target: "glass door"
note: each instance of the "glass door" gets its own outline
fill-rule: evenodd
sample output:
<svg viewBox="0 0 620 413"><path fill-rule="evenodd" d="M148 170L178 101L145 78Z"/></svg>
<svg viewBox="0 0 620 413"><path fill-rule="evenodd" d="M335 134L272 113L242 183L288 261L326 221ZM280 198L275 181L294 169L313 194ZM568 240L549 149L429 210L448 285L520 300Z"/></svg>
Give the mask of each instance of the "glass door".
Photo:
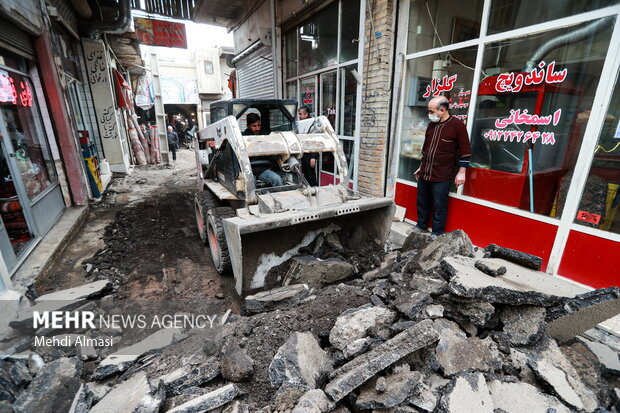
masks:
<svg viewBox="0 0 620 413"><path fill-rule="evenodd" d="M13 156L19 156L11 149L6 148L11 146L6 127L0 127L1 138L0 143L0 215L1 219L0 226L0 250L8 268L9 272L13 269L17 262L17 258L26 248L35 237L29 225L31 220L26 217L29 216L28 205L20 200L20 194L23 188L20 179L13 174L14 166Z"/></svg>
<svg viewBox="0 0 620 413"><path fill-rule="evenodd" d="M1 145L0 166L0 213L3 223L0 235L0 248L11 273L21 258L31 250L34 239L46 233L58 218L64 208L64 204L54 164L34 93L35 89L31 82L28 67L35 70L25 59L2 52L0 62L0 141Z"/></svg>

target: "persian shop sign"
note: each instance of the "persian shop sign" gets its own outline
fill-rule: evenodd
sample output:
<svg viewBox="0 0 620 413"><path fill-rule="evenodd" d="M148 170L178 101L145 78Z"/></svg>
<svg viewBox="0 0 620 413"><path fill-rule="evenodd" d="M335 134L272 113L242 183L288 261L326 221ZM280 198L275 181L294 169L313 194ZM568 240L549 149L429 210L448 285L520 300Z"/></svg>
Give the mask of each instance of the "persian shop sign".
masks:
<svg viewBox="0 0 620 413"><path fill-rule="evenodd" d="M17 83L14 79L7 71L0 70L0 103L10 103L27 107L33 106L33 95L28 81L21 80Z"/></svg>
<svg viewBox="0 0 620 413"><path fill-rule="evenodd" d="M146 45L182 48L187 48L187 38L184 24L158 20L139 18L134 18L136 36L140 43Z"/></svg>

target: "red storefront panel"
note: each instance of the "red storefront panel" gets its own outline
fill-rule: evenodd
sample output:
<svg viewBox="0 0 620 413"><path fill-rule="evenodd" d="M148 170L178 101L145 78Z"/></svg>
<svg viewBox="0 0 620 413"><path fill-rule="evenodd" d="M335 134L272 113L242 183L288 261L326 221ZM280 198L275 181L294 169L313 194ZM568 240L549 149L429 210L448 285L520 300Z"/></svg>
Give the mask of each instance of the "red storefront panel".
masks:
<svg viewBox="0 0 620 413"><path fill-rule="evenodd" d="M510 248L540 256L543 260L542 271L546 268L553 245L557 230L556 226L533 220L451 197L449 201L449 211L446 226L446 231L451 231L457 229L462 229L467 233L474 244L481 247L485 247L489 244L493 243ZM406 218L416 221L417 217L415 204L417 188L397 182L395 200L398 205L407 208Z"/></svg>
<svg viewBox="0 0 620 413"><path fill-rule="evenodd" d="M620 243L588 234L583 233L576 231L570 231L569 236L558 272L561 275L586 285L596 288L604 288L614 286L620 286L620 266L618 266L618 255L620 252Z"/></svg>

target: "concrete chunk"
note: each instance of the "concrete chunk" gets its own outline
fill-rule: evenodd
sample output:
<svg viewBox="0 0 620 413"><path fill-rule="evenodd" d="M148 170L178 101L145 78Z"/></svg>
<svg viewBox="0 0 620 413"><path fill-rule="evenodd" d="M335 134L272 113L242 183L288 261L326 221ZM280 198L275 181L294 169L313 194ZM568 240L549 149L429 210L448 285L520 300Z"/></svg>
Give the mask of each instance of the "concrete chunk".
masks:
<svg viewBox="0 0 620 413"><path fill-rule="evenodd" d="M464 231L460 230L456 230L448 233L445 233L438 237L422 250L418 258L418 264L421 270L427 270L440 264L442 260L446 257L454 255L473 256L474 251L472 242Z"/></svg>
<svg viewBox="0 0 620 413"><path fill-rule="evenodd" d="M254 361L247 354L236 342L229 341L223 346L220 359L221 363L221 373L223 378L228 381L239 382L249 380L254 373Z"/></svg>
<svg viewBox="0 0 620 413"><path fill-rule="evenodd" d="M444 412L449 413L494 413L494 408L493 401L483 375L479 373L465 374L453 380L447 387L440 401L440 405Z"/></svg>
<svg viewBox="0 0 620 413"><path fill-rule="evenodd" d="M465 372L472 371L491 372L496 368L501 366L501 361L500 356L495 344L489 340L482 340L476 337L471 337L467 338L464 334L454 334L451 330L443 329L440 332L440 338L435 351L436 358L445 376L450 377Z"/></svg>
<svg viewBox="0 0 620 413"><path fill-rule="evenodd" d="M193 399L179 406L167 411L167 413L195 413L207 411L220 407L233 400L239 394L239 390L235 385L231 383L199 397Z"/></svg>
<svg viewBox="0 0 620 413"><path fill-rule="evenodd" d="M563 354L553 340L548 340L544 349L541 353L530 356L527 362L530 367L539 379L545 382L552 388L559 398L572 407L576 409L582 409L588 412L594 411L598 405L598 401L596 395L584 385L580 378L578 373L575 368L571 363Z"/></svg>
<svg viewBox="0 0 620 413"><path fill-rule="evenodd" d="M139 357L147 352L163 348L177 341L182 337L180 329L162 329L147 337L143 340L131 346L122 349L108 356L103 360L99 364L95 370L91 379L97 381L102 380L110 376L124 371L134 364Z"/></svg>
<svg viewBox="0 0 620 413"><path fill-rule="evenodd" d="M433 412L437 406L438 400L437 396L435 395L427 385L423 383L419 383L419 385L413 390L408 399L408 403L418 408L428 412Z"/></svg>
<svg viewBox="0 0 620 413"><path fill-rule="evenodd" d="M514 263L524 267L532 269L537 271L540 270L542 263L542 258L534 255L511 249L502 247L495 244L491 244L485 248L485 250L491 258L500 258Z"/></svg>
<svg viewBox="0 0 620 413"><path fill-rule="evenodd" d="M506 273L507 269L499 261L492 259L483 259L475 261L475 267L486 274L490 276L495 277L500 276Z"/></svg>
<svg viewBox="0 0 620 413"><path fill-rule="evenodd" d="M410 293L405 293L398 296L394 302L394 306L402 313L410 319L414 319L418 316L422 309L432 302L432 298L427 294L419 292L414 292Z"/></svg>
<svg viewBox="0 0 620 413"><path fill-rule="evenodd" d="M284 284L304 283L312 287L320 287L326 284L330 284L350 277L354 271L353 265L345 261L335 258L331 258L323 260L310 256L299 256L291 259L291 263L289 269L284 278Z"/></svg>
<svg viewBox="0 0 620 413"><path fill-rule="evenodd" d="M333 369L330 359L324 350L323 351L311 332L295 332L290 335L288 339L278 350L269 367L269 375L272 386L279 387L283 384L298 384L306 386L312 389L319 387L324 383L328 375Z"/></svg>
<svg viewBox="0 0 620 413"><path fill-rule="evenodd" d="M605 374L616 376L620 376L620 354L606 345L602 344L602 343L589 340L583 337L577 337L577 339L584 343L585 346L595 355L602 366L603 372Z"/></svg>
<svg viewBox="0 0 620 413"><path fill-rule="evenodd" d="M203 385L216 377L220 374L220 365L216 358L210 358L202 365L194 368L183 366L165 375L159 377L157 381L162 380L165 386L167 393L171 395L178 395L186 388Z"/></svg>
<svg viewBox="0 0 620 413"><path fill-rule="evenodd" d="M347 310L338 316L334 326L330 332L329 340L332 345L340 350L344 350L350 343L358 339L366 337L368 330L375 327L379 328L388 326L394 322L396 318L396 313L386 308L369 305L365 305L357 308Z"/></svg>
<svg viewBox="0 0 620 413"><path fill-rule="evenodd" d="M98 296L111 286L110 280L102 280L87 284L77 287L59 291L41 296L35 300L31 307L22 306L15 320L11 321L9 325L14 328L19 329L31 329L33 326L33 315L36 310L38 313L53 311L70 311L83 304L85 300Z"/></svg>
<svg viewBox="0 0 620 413"><path fill-rule="evenodd" d="M519 306L517 307L507 307L501 313L500 318L504 326L503 332L510 343L517 346L528 345L534 343L540 339L545 330L546 325L545 318L546 312L544 308L533 306Z"/></svg>
<svg viewBox="0 0 620 413"><path fill-rule="evenodd" d="M309 391L302 396L293 410L292 413L326 413L331 411L335 408L335 404L328 398L322 390L318 389L314 389Z"/></svg>
<svg viewBox="0 0 620 413"><path fill-rule="evenodd" d="M80 377L83 366L82 362L74 358L61 358L45 365L34 380L30 384L17 398L13 406L15 413L56 413L60 411L68 411L76 394L80 387Z"/></svg>
<svg viewBox="0 0 620 413"><path fill-rule="evenodd" d="M258 293L253 295L247 296L244 303L244 308L247 313L252 314L274 310L274 309L292 306L302 301L310 295L310 290L307 284L293 284Z"/></svg>
<svg viewBox="0 0 620 413"><path fill-rule="evenodd" d="M522 305L526 304L544 306L550 306L560 302L564 298L571 298L583 292L582 288L563 280L507 262L503 265L507 266L507 273L501 277L489 277L474 266L475 259L466 257L455 256L445 258L441 267L448 272L451 277L448 288L450 292L456 295L471 298L475 298L494 303L513 305Z"/></svg>
<svg viewBox="0 0 620 413"><path fill-rule="evenodd" d="M68 301L83 300L97 296L107 289L112 283L108 280L99 280L91 283L68 289L55 292L38 297L35 301L36 304L48 301Z"/></svg>
<svg viewBox="0 0 620 413"><path fill-rule="evenodd" d="M507 413L524 413L543 412L568 413L571 411L555 397L543 393L535 387L529 384L520 382L514 383L507 383L496 380L487 383L493 402L495 408Z"/></svg>
<svg viewBox="0 0 620 413"><path fill-rule="evenodd" d="M159 411L159 408L163 402L159 388L152 387L148 380L145 372L142 371L135 374L127 380L118 384L102 399L95 405L91 408L90 413L108 413L113 407L114 413L132 413L138 410L142 406L143 411L149 411L154 412ZM153 406L153 410L145 410L147 406Z"/></svg>
<svg viewBox="0 0 620 413"><path fill-rule="evenodd" d="M577 295L573 298L564 300L559 304L549 309L547 313L547 322L549 323L546 330L547 334L562 342L569 340L582 333L593 328L598 324L610 318L620 314L620 288L616 287L604 288Z"/></svg>
<svg viewBox="0 0 620 413"><path fill-rule="evenodd" d="M338 401L382 370L415 351L427 346L438 340L439 336L431 320L425 320L406 330L387 341L339 368L330 376L334 379L326 386L325 391L334 401Z"/></svg>
<svg viewBox="0 0 620 413"><path fill-rule="evenodd" d="M377 409L390 408L400 404L404 401L419 381L421 376L419 372L405 372L383 377L381 377L376 380L371 380L362 387L360 394L355 403L357 408L362 409ZM378 380L385 381L382 386L378 386Z"/></svg>

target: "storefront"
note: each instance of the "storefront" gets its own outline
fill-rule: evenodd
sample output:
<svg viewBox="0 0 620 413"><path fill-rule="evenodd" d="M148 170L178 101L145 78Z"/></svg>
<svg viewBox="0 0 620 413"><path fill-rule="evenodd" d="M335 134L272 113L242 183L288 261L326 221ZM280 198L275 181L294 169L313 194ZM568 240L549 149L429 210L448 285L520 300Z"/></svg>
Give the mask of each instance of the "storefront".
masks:
<svg viewBox="0 0 620 413"><path fill-rule="evenodd" d="M284 98L297 100L300 106L307 106L312 116L326 116L339 136L349 165L349 177L352 187L356 187L357 177L360 134L360 112L362 93L361 73L360 44L359 39L363 37L359 30L364 21L359 0L339 0L328 4L318 12L296 24L282 27L284 43ZM337 183L334 171L334 161L332 155L320 158L319 181L321 185Z"/></svg>
<svg viewBox="0 0 620 413"><path fill-rule="evenodd" d="M406 208L406 220L416 221L416 183L413 173L419 165L427 120L427 99L441 95L448 97L452 114L466 123L472 146L472 158L465 185L451 190L447 230L463 228L477 246L495 243L543 257L543 270L550 274L563 276L592 287L620 286L620 268L614 259L620 248L620 87L618 81L620 30L620 6L614 1L568 1L554 2L495 0L462 1L400 1L399 12L408 21L398 28L397 51L405 56L401 98L395 102L396 118L394 155L395 199L397 204Z"/></svg>
<svg viewBox="0 0 620 413"><path fill-rule="evenodd" d="M48 135L41 116L40 102L45 102L42 95L42 87L25 34L20 35L25 37L20 49L14 42L9 52L4 44L0 44L0 215L0 250L9 272L13 272L20 261L32 250L37 240L49 230L62 213L64 205L58 178L48 141ZM15 29L14 34L19 36L20 32Z"/></svg>

